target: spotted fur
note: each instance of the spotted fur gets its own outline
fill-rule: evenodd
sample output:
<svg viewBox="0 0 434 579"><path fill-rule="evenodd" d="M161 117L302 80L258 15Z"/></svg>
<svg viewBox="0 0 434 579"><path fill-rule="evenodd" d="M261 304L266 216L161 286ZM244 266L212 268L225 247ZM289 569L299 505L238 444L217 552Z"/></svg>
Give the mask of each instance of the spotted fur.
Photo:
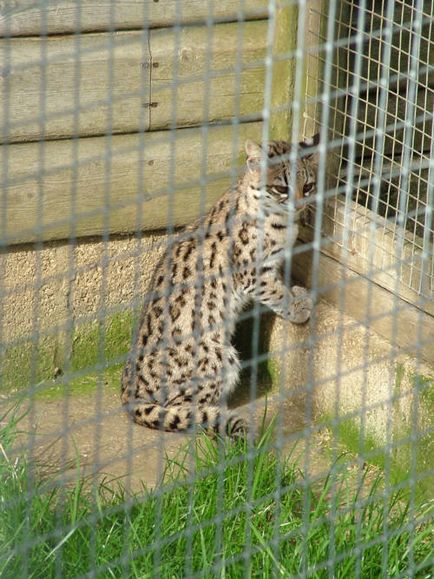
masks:
<svg viewBox="0 0 434 579"><path fill-rule="evenodd" d="M205 218L186 229L168 247L154 274L151 290L143 309L141 320L122 378L122 400L137 423L152 428L170 431L185 431L196 425L211 431L235 436L246 431L246 424L236 413L228 410L227 400L237 383L240 366L237 353L231 342L238 314L252 298L269 307L278 315L294 323L305 323L311 314L312 302L305 288L294 286L289 289L283 284L279 271L286 250L294 244L298 233L296 218L305 203L304 198L313 196L316 191L317 153L312 147L319 143L316 136L312 141L292 145L282 141L269 141L266 151L252 141L246 142L246 169L236 186L221 197ZM291 171L295 165L297 174L292 178ZM291 206L295 213L289 215Z"/></svg>

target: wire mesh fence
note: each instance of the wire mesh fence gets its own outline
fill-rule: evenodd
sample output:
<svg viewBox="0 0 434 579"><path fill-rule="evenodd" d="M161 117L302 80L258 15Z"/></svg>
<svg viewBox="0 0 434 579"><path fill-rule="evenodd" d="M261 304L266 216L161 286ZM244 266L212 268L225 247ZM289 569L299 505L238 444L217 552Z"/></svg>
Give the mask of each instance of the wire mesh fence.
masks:
<svg viewBox="0 0 434 579"><path fill-rule="evenodd" d="M429 180L430 166L433 99L430 62L432 50L432 5L427 3L350 3L341 2L337 11L335 34L338 39L331 72L330 98L333 135L343 146L336 149L334 177L343 191L359 205L357 214L366 216L366 239L370 238L372 260L378 259L378 268L392 267L392 278L430 301L432 294L432 262L428 256L432 254L433 227ZM342 236L342 228L354 229L356 224L344 221L349 211L348 203L344 209L337 204L331 218L330 231L336 236ZM313 119L319 118L313 98L310 114ZM319 51L318 58L325 67L326 60ZM317 66L313 70L314 77L318 83ZM372 213L387 218L383 220L376 219ZM348 141L341 139L342 135L348 135ZM361 258L367 258L366 247ZM400 249L396 256L396 240ZM376 232L374 241L372 237L374 227Z"/></svg>
<svg viewBox="0 0 434 579"><path fill-rule="evenodd" d="M425 0L337 0L166 2L18 0L0 3L0 114L1 124L0 315L1 461L0 570L5 577L56 576L206 577L219 576L364 576L431 577L434 560L432 552L434 463L433 398L434 394L433 113L433 5ZM120 403L121 376L129 351L137 381L147 393L142 364L158 377L158 415L175 405L159 398L174 385L167 357L194 368L192 382L207 363L222 384L235 381L228 359L239 354L241 372L228 405L251 429L235 441L205 435L198 424L186 432L167 432L136 425ZM285 181L273 184L279 213L284 199L284 234L270 291L278 292L280 275L286 285L307 287L314 304L308 323L295 324L271 313L258 289L267 286L260 274L254 301L235 318L226 289L253 269L265 276L269 255L269 176L285 166ZM252 167L260 175L253 241L238 224L252 222L234 201L246 185ZM139 314L144 304L155 304L159 268L169 279L156 317ZM190 397L187 373L176 376L190 415L201 409L196 389ZM258 163L245 141L266 145L272 140L287 142ZM226 341L214 360L206 344L220 330ZM146 350L150 321L164 337L156 348ZM178 278L192 251L198 256L189 280ZM170 337L168 323L183 319L182 338ZM295 195L301 173L308 188L302 201ZM237 242L253 252L237 262ZM225 399L208 405L208 426L215 406L224 411ZM195 296L193 311L185 314L189 291ZM308 181L309 161L315 169L315 182ZM131 341L137 331L143 347Z"/></svg>

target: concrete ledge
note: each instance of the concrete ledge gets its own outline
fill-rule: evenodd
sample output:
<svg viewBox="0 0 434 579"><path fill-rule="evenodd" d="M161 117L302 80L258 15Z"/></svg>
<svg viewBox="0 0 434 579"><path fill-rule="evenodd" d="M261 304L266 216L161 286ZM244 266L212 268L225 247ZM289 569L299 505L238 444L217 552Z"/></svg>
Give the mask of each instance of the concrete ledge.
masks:
<svg viewBox="0 0 434 579"><path fill-rule="evenodd" d="M296 396L298 406L303 397L308 426L312 422L318 427L322 424L346 448L364 457L366 461L388 468L393 483L409 486L411 480L421 479L421 485L431 496L434 489L434 373L433 368L406 354L365 326L325 301L317 303L314 316L307 326L299 327L276 319L269 333L269 343L274 389L281 399Z"/></svg>

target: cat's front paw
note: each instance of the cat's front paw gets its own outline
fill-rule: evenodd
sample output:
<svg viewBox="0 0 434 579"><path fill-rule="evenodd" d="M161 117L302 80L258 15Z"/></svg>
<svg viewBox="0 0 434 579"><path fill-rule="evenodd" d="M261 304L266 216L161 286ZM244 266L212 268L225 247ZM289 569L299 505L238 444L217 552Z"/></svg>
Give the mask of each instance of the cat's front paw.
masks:
<svg viewBox="0 0 434 579"><path fill-rule="evenodd" d="M289 320L294 323L301 324L306 322L310 317L313 306L313 301L310 296L308 292L305 288L298 286L293 286L290 290L291 294L293 298L289 314Z"/></svg>

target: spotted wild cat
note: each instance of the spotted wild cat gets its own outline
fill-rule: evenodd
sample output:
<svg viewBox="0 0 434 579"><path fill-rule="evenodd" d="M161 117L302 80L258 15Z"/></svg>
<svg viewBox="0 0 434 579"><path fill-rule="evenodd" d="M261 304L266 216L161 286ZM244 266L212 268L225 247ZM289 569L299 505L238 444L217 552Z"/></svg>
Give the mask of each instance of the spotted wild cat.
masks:
<svg viewBox="0 0 434 579"><path fill-rule="evenodd" d="M183 431L197 425L212 431L235 436L246 431L246 425L242 418L227 408L227 399L237 383L240 367L237 353L231 342L238 314L252 298L269 307L278 315L297 324L308 321L313 303L306 289L296 286L288 289L282 281L280 272L285 250L292 246L297 238L298 228L294 220L304 205L302 199L316 193L317 152L318 135L311 140L296 144L296 177L291 179L290 143L280 141L269 141L267 153L257 144L247 140L245 147L247 155L245 172L236 185L218 200L206 217L184 230L168 247L154 274L152 285L143 310L141 320L122 378L122 400L137 423L152 428L170 431ZM296 208L296 214L289 217L290 199ZM291 183L295 183L295 191L291 190Z"/></svg>

